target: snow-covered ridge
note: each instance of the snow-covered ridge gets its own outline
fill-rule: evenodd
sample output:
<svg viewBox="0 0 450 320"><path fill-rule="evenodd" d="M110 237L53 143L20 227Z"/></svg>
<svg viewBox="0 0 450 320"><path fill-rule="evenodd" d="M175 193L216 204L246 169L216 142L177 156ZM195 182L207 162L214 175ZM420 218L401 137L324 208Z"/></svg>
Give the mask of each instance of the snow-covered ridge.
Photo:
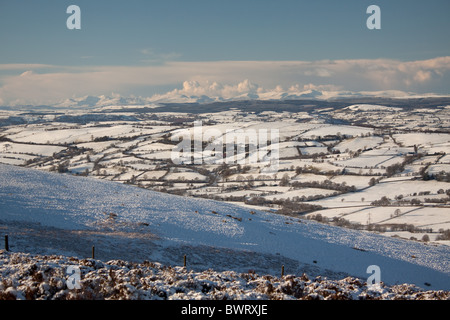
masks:
<svg viewBox="0 0 450 320"><path fill-rule="evenodd" d="M281 276L259 275L252 272L240 273L233 271L218 272L213 270L195 272L184 267L171 267L152 262L133 263L121 260L112 260L107 262L91 259L82 259L60 256L41 256L19 253L11 253L0 249L0 299L57 300L116 300L120 299L133 300L279 300L400 300L450 300L450 291L422 290L413 285L402 285L388 286L383 284L368 286L364 279L349 277L338 280L331 280L321 277L311 278L304 274L300 276L288 275ZM73 270L77 270L79 278L71 278Z"/></svg>
<svg viewBox="0 0 450 320"><path fill-rule="evenodd" d="M195 81L184 81L182 89L177 89L164 93L141 97L129 96L122 96L118 94L91 96L89 95L65 99L46 105L52 109L96 109L97 111L107 108L109 109L117 107L124 108L155 108L158 104L171 103L205 103L238 101L251 100L274 101L299 100L306 99L311 100L331 100L351 98L385 98L398 99L439 98L448 98L450 95L428 94L419 95L411 92L407 92L396 90L374 91L364 91L358 92L350 91L328 90L305 88L296 86L286 89L278 87L271 89L265 89L247 80L245 80L237 85L232 91L229 86L219 85L210 87L202 83ZM40 108L45 107L41 105L33 105ZM22 107L22 105L13 105L16 107Z"/></svg>
<svg viewBox="0 0 450 320"><path fill-rule="evenodd" d="M91 244L96 246L96 258L103 260L121 259L133 261L149 260L169 265L179 265L185 253L188 257L189 264L198 271L210 268L243 272L252 269L259 273L279 274L281 265L286 265L286 273L299 275L303 273L341 278L347 275L367 278L366 268L370 265L378 265L381 270L381 280L388 284L414 283L420 287L426 286L430 289L450 289L450 248L446 246L434 246L324 225L316 222L258 211L222 202L164 194L126 185L94 179L51 173L0 164L0 225L2 233L10 235L11 251L41 254L61 254L69 256L89 257Z"/></svg>
<svg viewBox="0 0 450 320"><path fill-rule="evenodd" d="M403 108L385 106L381 105L364 104L360 104L356 105L351 105L346 108L355 111L401 111L402 109Z"/></svg>

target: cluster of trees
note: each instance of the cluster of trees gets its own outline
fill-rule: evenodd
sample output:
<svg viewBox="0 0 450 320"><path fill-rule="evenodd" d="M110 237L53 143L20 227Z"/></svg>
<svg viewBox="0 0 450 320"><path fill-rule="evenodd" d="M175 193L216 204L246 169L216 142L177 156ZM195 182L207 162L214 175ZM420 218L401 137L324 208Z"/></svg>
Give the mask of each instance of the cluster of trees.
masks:
<svg viewBox="0 0 450 320"><path fill-rule="evenodd" d="M277 213L285 215L294 215L303 214L314 211L322 209L323 208L319 205L315 205L307 203L290 201L291 200L276 200L271 202L278 205L281 207L277 212Z"/></svg>
<svg viewBox="0 0 450 320"><path fill-rule="evenodd" d="M405 155L402 162L400 163L396 163L385 168L386 170L386 176L389 177L402 172L405 170L405 166L419 159L424 155L420 153L417 153L417 147L415 147L415 154Z"/></svg>
<svg viewBox="0 0 450 320"><path fill-rule="evenodd" d="M49 170L51 171L55 171L59 173L64 173L68 172L68 168L70 163L69 160L67 160L65 161L59 162L57 165L51 166Z"/></svg>
<svg viewBox="0 0 450 320"><path fill-rule="evenodd" d="M425 197L424 202L429 203L444 204L450 201L450 199L448 198L426 198Z"/></svg>
<svg viewBox="0 0 450 320"><path fill-rule="evenodd" d="M434 173L430 174L426 171L422 173L422 179L426 181L427 180L435 180L445 182L450 182L450 172L441 171L437 173Z"/></svg>
<svg viewBox="0 0 450 320"><path fill-rule="evenodd" d="M381 199L373 201L371 203L372 206L387 206L391 204L391 200L385 196L384 195Z"/></svg>
<svg viewBox="0 0 450 320"><path fill-rule="evenodd" d="M442 230L439 230L440 233L441 234L436 237L436 240L450 240L450 229L444 230L440 229Z"/></svg>
<svg viewBox="0 0 450 320"><path fill-rule="evenodd" d="M265 206L272 206L276 205L280 207L277 211L277 213L287 215L294 215L303 214L314 211L322 209L320 205L311 204L302 202L298 202L287 199L278 199L270 200L260 197L252 197L245 200L245 203L250 205Z"/></svg>
<svg viewBox="0 0 450 320"><path fill-rule="evenodd" d="M394 175L402 172L403 170L404 172L405 165L404 161L403 163L398 163L391 165L387 167L386 168L386 176L389 177L393 176Z"/></svg>
<svg viewBox="0 0 450 320"><path fill-rule="evenodd" d="M242 166L239 164L236 166L231 167L231 166L225 163L223 163L214 171L220 175L221 175L225 178L226 178L234 174L244 174L248 172L251 168L249 165Z"/></svg>
<svg viewBox="0 0 450 320"><path fill-rule="evenodd" d="M308 214L307 219L314 220L323 223L330 224L342 227L359 230L363 230L365 228L361 223L353 222L341 217L336 217L330 218L322 216L319 212L316 214L309 215Z"/></svg>
<svg viewBox="0 0 450 320"><path fill-rule="evenodd" d="M380 206L399 205L403 206L407 205L418 206L422 205L422 201L417 198L408 199L404 199L404 195L395 195L395 200L391 200L391 199L385 196L377 200L371 202L371 205L376 206ZM446 194L448 197L434 198L425 198L423 201L425 203L431 203L444 204L450 201L450 188L445 191L441 188L436 194ZM430 191L425 191L421 192L412 194L414 196L418 195L421 196L430 194Z"/></svg>
<svg viewBox="0 0 450 320"><path fill-rule="evenodd" d="M381 197L383 198L371 202L372 207L373 206L380 206L399 205L403 205L401 206L407 205L418 206L422 205L422 201L416 198L415 198L408 200L403 199L403 196L396 196L394 201L385 196ZM430 199L426 198L425 201L426 202L442 203L446 203L447 199L446 198L440 199Z"/></svg>

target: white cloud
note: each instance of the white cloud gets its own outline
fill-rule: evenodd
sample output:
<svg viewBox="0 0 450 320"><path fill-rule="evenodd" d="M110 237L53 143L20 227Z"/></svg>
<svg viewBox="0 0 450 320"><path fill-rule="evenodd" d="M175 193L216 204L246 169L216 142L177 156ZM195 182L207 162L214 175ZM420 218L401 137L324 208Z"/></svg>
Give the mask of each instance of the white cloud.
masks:
<svg viewBox="0 0 450 320"><path fill-rule="evenodd" d="M33 71L29 70L27 71L26 71L19 75L19 77L29 77L33 75Z"/></svg>
<svg viewBox="0 0 450 320"><path fill-rule="evenodd" d="M191 81L184 81L181 89L175 89L164 94L154 96L153 100L182 100L183 97L198 97L205 96L216 99L230 99L248 94L257 94L262 88L247 79L235 84L222 84L217 82L189 80Z"/></svg>
<svg viewBox="0 0 450 320"><path fill-rule="evenodd" d="M264 93L268 91L281 93L286 87L288 91L296 92L309 90L332 91L338 90L363 91L398 90L404 91L448 93L450 77L450 57L440 57L434 59L415 61L401 61L384 59L368 60L276 61L221 61L199 62L167 61L157 65L135 66L116 66L70 67L33 64L0 64L0 70L8 70L0 76L0 98L3 104L53 103L66 98L89 95L108 95L114 92L124 95L146 96L151 88L164 87L173 89L167 90L167 97L179 95L211 96L228 98L243 95ZM152 54L151 49L143 49L143 53Z"/></svg>
<svg viewBox="0 0 450 320"><path fill-rule="evenodd" d="M433 74L429 71L427 71L419 70L414 77L414 80L418 82L426 82L430 80L432 75Z"/></svg>

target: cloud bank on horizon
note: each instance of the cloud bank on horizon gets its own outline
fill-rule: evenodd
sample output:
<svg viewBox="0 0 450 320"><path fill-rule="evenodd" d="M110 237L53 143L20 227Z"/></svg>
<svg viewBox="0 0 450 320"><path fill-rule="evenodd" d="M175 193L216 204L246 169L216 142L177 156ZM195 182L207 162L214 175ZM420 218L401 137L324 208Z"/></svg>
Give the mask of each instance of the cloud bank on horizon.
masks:
<svg viewBox="0 0 450 320"><path fill-rule="evenodd" d="M104 95L119 94L125 96L136 96L150 98L156 101L175 101L182 98L206 96L216 100L228 100L242 97L276 99L291 94L306 94L316 91L321 92L321 99L351 92L397 95L426 94L449 95L450 79L450 55L426 60L408 61L401 61L389 59L364 59L301 61L217 61L197 62L167 61L158 65L138 66L64 66L37 64L0 64L0 105L54 104L64 99L80 97L88 95Z"/></svg>

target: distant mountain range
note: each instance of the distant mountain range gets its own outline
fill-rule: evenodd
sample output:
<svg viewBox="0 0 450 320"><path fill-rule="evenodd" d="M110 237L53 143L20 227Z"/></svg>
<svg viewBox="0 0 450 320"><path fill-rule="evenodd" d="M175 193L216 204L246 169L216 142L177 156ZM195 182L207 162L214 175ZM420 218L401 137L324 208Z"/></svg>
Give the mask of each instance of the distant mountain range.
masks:
<svg viewBox="0 0 450 320"><path fill-rule="evenodd" d="M129 106L136 106L155 107L159 104L182 103L205 103L258 100L265 101L313 100L324 101L332 101L354 99L375 99L373 98L400 100L405 99L450 98L450 95L428 94L418 94L396 90L355 92L349 91L332 91L309 89L311 90L297 90L291 88L288 90L277 89L273 90L251 90L230 96L226 97L217 94L203 95L189 95L184 93L183 90L175 90L162 94L158 94L148 97L123 96L118 94L93 96L90 95L76 98L68 98L51 105L38 105L14 106L13 109L24 107L43 107L80 109L91 108L98 108L116 106L124 107ZM3 109L8 108L3 105Z"/></svg>

